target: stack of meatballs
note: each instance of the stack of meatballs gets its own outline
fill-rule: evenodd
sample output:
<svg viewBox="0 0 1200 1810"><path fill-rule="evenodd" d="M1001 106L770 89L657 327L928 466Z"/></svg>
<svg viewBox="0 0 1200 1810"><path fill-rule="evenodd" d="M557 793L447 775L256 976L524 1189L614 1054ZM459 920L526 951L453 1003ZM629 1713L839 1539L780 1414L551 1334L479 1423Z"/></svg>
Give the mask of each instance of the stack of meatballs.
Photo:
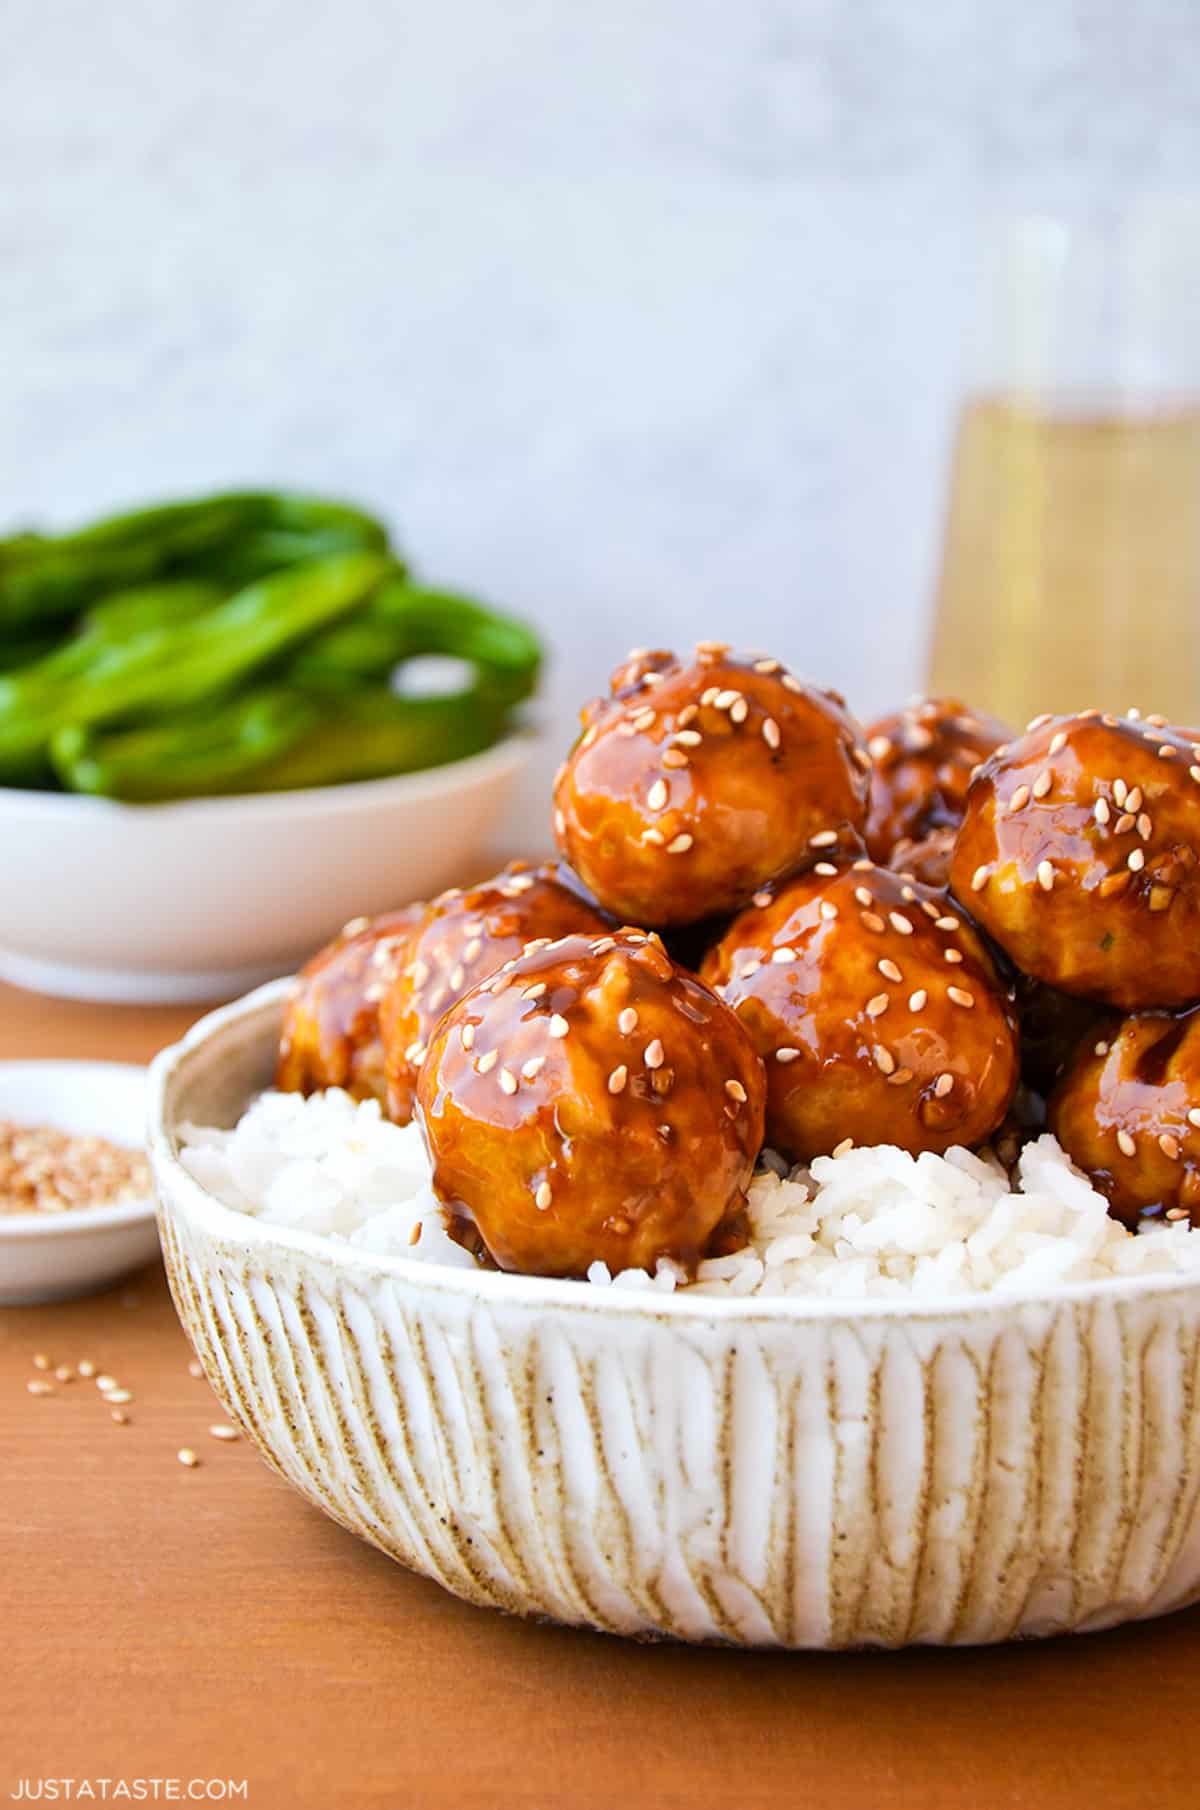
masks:
<svg viewBox="0 0 1200 1810"><path fill-rule="evenodd" d="M942 1153L952 1146L1009 1148L1046 1123L1127 1225L1148 1213L1200 1220L1200 733L1135 713L1037 717L1020 736L950 700L924 700L862 731L837 695L802 682L777 660L706 642L688 658L638 649L614 672L608 696L591 702L553 790L557 863L514 863L494 879L373 920L355 920L302 971L284 1020L277 1082L305 1092L336 1085L421 1128L448 1226L481 1261L528 1273L568 1277L674 1261L685 1269L745 1241L745 1193L764 1144L796 1163L866 1144Z"/></svg>

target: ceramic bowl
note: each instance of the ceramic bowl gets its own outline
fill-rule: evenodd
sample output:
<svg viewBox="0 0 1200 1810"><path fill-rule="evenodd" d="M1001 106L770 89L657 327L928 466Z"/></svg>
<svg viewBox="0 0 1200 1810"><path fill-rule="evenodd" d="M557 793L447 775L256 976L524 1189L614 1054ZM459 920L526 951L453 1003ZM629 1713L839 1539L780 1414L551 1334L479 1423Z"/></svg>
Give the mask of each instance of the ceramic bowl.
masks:
<svg viewBox="0 0 1200 1810"><path fill-rule="evenodd" d="M1071 1286L1031 1299L959 1298L921 1305L630 1295L564 1282L431 1267L262 1223L224 1207L190 1178L175 1155L181 1120L230 1125L269 1078L284 992L274 986L209 1017L153 1065L150 1134L168 1273L181 1316L217 1393L276 1469L342 1525L471 1602L627 1635L808 1648L978 1643L1099 1628L1184 1607L1200 1594L1200 1285L1168 1277Z"/></svg>
<svg viewBox="0 0 1200 1810"><path fill-rule="evenodd" d="M523 733L481 754L431 770L362 783L282 793L131 806L95 798L0 788L0 843L5 853L5 879L0 891L0 977L42 991L95 1000L155 1002L225 998L268 977L289 971L353 916L387 910L410 898L431 895L458 878L487 841L533 744Z"/></svg>
<svg viewBox="0 0 1200 1810"><path fill-rule="evenodd" d="M147 1197L110 1206L76 1209L54 1214L35 1212L0 1216L0 1306L53 1301L97 1290L154 1257L159 1245L153 1198ZM0 1063L0 1118L26 1124L46 1124L79 1134L97 1134L134 1148L144 1139L146 1072L142 1067L122 1063L41 1060Z"/></svg>

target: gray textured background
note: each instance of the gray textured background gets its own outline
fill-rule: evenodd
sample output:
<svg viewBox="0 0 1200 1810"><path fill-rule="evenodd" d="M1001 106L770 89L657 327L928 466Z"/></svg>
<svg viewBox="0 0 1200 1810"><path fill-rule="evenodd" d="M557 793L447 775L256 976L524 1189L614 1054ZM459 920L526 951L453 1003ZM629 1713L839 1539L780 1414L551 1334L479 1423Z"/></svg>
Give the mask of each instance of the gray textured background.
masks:
<svg viewBox="0 0 1200 1810"><path fill-rule="evenodd" d="M349 1L321 8L273 0L7 0L0 86L0 305L3 322L2 514L65 519L147 493L244 480L283 480L361 496L392 514L429 574L475 587L536 617L557 645L548 711L560 742L572 707L629 643L727 633L772 647L872 711L916 683L938 534L945 449L978 244L997 214L1013 206L1105 210L1138 190L1193 186L1200 170L1200 7L1192 0L707 0Z"/></svg>

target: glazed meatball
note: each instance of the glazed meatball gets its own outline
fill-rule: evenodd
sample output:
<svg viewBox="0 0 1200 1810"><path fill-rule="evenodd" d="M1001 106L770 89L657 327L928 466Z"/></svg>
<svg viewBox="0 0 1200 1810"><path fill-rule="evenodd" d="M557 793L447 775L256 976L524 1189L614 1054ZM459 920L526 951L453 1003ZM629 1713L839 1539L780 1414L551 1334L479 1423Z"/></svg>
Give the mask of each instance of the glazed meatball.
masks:
<svg viewBox="0 0 1200 1810"><path fill-rule="evenodd" d="M939 893L862 860L842 865L824 861L756 901L733 925L703 965L702 976L737 1013L767 1066L767 1143L799 1161L830 1153L843 1143L894 1144L912 1153L980 1143L1001 1123L1018 1079L1017 1046L1012 1009L979 937Z"/></svg>
<svg viewBox="0 0 1200 1810"><path fill-rule="evenodd" d="M1071 1158L1108 1197L1113 1215L1132 1226L1146 1209L1162 1206L1168 1219L1188 1218L1200 1226L1200 1008L1183 1014L1139 1013L1116 1022L1103 1037L1083 1045L1049 1102L1049 1125Z"/></svg>
<svg viewBox="0 0 1200 1810"><path fill-rule="evenodd" d="M584 730L556 779L554 826L559 846L601 903L620 919L650 925L683 925L738 910L763 883L794 870L810 847L832 846L846 827L861 829L866 815L870 763L858 729L836 694L813 689L792 676L775 659L736 656L721 644L701 643L689 660L664 652L638 652L613 674L610 698L595 700L583 713Z"/></svg>
<svg viewBox="0 0 1200 1810"><path fill-rule="evenodd" d="M1119 718L1090 711L1079 716L1037 718L1022 736L984 763L971 787L951 867L952 890L1019 969L1063 991L1126 1009L1181 1006L1200 1000L1200 750L1157 718Z"/></svg>
<svg viewBox="0 0 1200 1810"><path fill-rule="evenodd" d="M329 1087L341 1087L358 1099L374 1097L382 1101L386 1094L385 1061L379 1019L381 1000L401 961L409 932L424 908L418 904L371 919L361 917L353 920L301 970L285 1013L279 1048L276 1083L281 1090L308 1093Z"/></svg>
<svg viewBox="0 0 1200 1810"><path fill-rule="evenodd" d="M500 1268L553 1276L584 1276L592 1262L651 1270L666 1255L691 1269L739 1214L762 1141L765 1083L762 1064L737 1020L708 989L671 962L658 938L625 929L600 938L574 935L528 950L466 996L440 1022L421 1073L417 1108L433 1164L433 1187L449 1214L473 1229Z"/></svg>
<svg viewBox="0 0 1200 1810"><path fill-rule="evenodd" d="M400 962L380 1005L380 1024L386 1061L386 1098L388 1115L402 1125L411 1120L418 1074L432 1032L445 1010L533 940L556 938L570 931L601 933L611 922L566 887L556 867L515 862L494 878L467 889L451 888L428 905L411 931Z"/></svg>
<svg viewBox="0 0 1200 1810"><path fill-rule="evenodd" d="M996 719L971 713L958 699L922 699L870 726L867 745L872 763L869 813L865 836L868 852L881 864L912 867L905 852L938 832L956 831L964 812L968 787L975 767L1007 741L1013 732Z"/></svg>

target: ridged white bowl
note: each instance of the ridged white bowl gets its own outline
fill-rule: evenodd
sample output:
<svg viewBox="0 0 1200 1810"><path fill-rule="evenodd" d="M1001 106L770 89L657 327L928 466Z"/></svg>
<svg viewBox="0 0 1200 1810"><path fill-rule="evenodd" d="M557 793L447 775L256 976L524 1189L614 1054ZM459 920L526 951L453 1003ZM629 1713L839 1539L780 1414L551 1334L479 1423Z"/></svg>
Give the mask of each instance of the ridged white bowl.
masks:
<svg viewBox="0 0 1200 1810"><path fill-rule="evenodd" d="M157 1061L152 1074L151 1139L168 1273L180 1314L219 1396L276 1469L344 1526L470 1601L624 1634L812 1648L982 1642L1099 1628L1180 1608L1200 1598L1200 1285L1168 1278L1081 1285L1023 1301L961 1298L931 1305L634 1296L523 1277L436 1269L263 1224L218 1204L176 1161L176 1127L184 1120L230 1125L270 1074L283 993L277 984L209 1017Z"/></svg>

